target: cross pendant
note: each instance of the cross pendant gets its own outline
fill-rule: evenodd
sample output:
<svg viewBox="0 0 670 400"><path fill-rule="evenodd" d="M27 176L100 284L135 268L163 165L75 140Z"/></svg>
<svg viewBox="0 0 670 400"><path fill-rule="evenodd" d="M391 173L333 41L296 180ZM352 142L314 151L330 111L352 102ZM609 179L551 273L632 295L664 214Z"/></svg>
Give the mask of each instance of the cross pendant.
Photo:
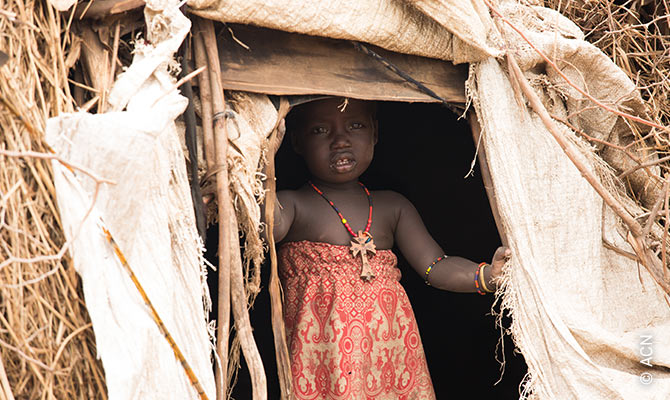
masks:
<svg viewBox="0 0 670 400"><path fill-rule="evenodd" d="M362 261L361 278L365 281L372 280L375 276L374 272L367 259L368 253L376 254L376 248L371 234L367 232L363 232L359 230L357 235L352 239L350 250L354 257L360 255Z"/></svg>

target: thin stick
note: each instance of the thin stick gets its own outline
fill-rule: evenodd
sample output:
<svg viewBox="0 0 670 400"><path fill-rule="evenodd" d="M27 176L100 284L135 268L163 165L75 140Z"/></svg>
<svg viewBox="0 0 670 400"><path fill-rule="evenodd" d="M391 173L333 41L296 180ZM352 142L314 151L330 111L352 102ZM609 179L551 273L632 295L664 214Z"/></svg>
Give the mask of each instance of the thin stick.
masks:
<svg viewBox="0 0 670 400"><path fill-rule="evenodd" d="M662 268L663 272L663 280L668 281L667 251L667 242L668 230L670 226L670 206L669 202L670 196L670 175L666 174L665 178L666 182L664 190L665 221L664 232L661 241Z"/></svg>
<svg viewBox="0 0 670 400"><path fill-rule="evenodd" d="M265 219L267 227L267 236L271 265L269 289L271 304L271 317L277 366L282 400L287 400L291 398L292 390L291 369L284 321L283 317L281 289L278 273L278 264L274 236L274 215L276 200L275 161L274 155L281 142L284 134L280 131L286 127L276 127L268 141L268 161L265 167L266 187L264 206Z"/></svg>
<svg viewBox="0 0 670 400"><path fill-rule="evenodd" d="M659 213L663 204L663 198L659 198L652 209L648 217L645 225L643 231L643 237L645 237L650 233L652 228ZM668 185L669 181L666 181L664 188L664 192L668 192Z"/></svg>
<svg viewBox="0 0 670 400"><path fill-rule="evenodd" d="M116 70L117 65L118 51L120 39L120 25L121 21L119 20L116 24L114 35L112 51L112 60L109 66L110 68L108 75L109 79L107 83L108 83L108 90L110 90L115 80Z"/></svg>
<svg viewBox="0 0 670 400"><path fill-rule="evenodd" d="M229 345L231 289L230 275L231 271L231 241L229 236L238 237L232 233L237 231L237 225L232 230L226 222L229 212L230 197L227 164L227 133L223 116L225 105L220 77L217 72L220 71L217 45L212 20L198 19L199 25L208 63L209 78L212 100L214 143L216 165L221 167L216 175L216 190L219 221L219 230L218 257L219 264L218 273L218 316L216 350L221 363L220 367L216 371L216 392L217 400L222 400L227 397L227 376Z"/></svg>
<svg viewBox="0 0 670 400"><path fill-rule="evenodd" d="M183 369L192 385L196 390L201 400L208 400L208 398L195 374L163 322L133 271L121 250L109 231L104 226L100 226L107 240L112 247L118 259L129 275L133 283L147 306L150 310L152 316L160 331L168 342L174 353L175 357L180 363Z"/></svg>
<svg viewBox="0 0 670 400"><path fill-rule="evenodd" d="M625 177L638 170L639 169L654 166L667 161L670 160L670 156L668 156L655 160L643 163L637 166L635 166L625 171L618 176L619 179L623 179Z"/></svg>
<svg viewBox="0 0 670 400"><path fill-rule="evenodd" d="M172 93L177 90L180 86L194 78L196 76L203 72L207 68L204 66L199 68L180 79L169 89L156 98L153 104L154 106L161 100L168 95Z"/></svg>
<svg viewBox="0 0 670 400"><path fill-rule="evenodd" d="M216 153L214 144L213 121L211 89L209 73L199 74L199 87L202 112L202 123L205 159L208 172L215 170L216 160ZM203 41L201 32L194 32L194 52L197 69L207 67L207 57L205 53ZM201 24L196 24L197 30Z"/></svg>

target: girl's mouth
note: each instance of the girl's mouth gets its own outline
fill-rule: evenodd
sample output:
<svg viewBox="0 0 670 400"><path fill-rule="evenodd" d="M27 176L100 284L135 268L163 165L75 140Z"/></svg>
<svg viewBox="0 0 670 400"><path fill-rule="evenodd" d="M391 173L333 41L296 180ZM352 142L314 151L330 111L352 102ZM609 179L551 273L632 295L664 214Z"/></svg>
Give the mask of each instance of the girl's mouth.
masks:
<svg viewBox="0 0 670 400"><path fill-rule="evenodd" d="M356 166L356 161L351 157L345 155L341 155L334 158L330 165L330 169L338 173L345 173L350 171Z"/></svg>

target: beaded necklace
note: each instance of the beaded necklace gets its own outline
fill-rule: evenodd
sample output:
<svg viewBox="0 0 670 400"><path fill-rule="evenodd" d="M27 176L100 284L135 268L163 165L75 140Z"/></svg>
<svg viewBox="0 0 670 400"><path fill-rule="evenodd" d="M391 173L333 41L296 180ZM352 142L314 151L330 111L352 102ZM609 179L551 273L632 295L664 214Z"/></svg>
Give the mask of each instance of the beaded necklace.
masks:
<svg viewBox="0 0 670 400"><path fill-rule="evenodd" d="M310 181L308 182L310 186L325 200L328 202L340 218L341 222L353 238L350 249L354 257L360 255L362 263L361 279L368 281L375 277L374 271L371 267L367 259L368 253L376 254L376 249L372 236L369 231L372 223L372 210L373 212L372 198L367 188L360 181L359 183L365 192L369 203L369 214L366 226L364 231L359 230L356 235L350 227L347 220L336 207L332 201L327 198L323 192Z"/></svg>

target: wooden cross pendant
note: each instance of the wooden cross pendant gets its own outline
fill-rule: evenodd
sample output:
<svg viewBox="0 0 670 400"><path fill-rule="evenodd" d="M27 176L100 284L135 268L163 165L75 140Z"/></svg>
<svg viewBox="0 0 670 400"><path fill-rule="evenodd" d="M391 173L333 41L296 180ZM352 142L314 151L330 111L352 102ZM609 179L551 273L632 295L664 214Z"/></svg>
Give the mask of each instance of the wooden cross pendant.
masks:
<svg viewBox="0 0 670 400"><path fill-rule="evenodd" d="M361 256L362 263L361 278L366 281L372 280L375 276L374 272L369 263L367 257L368 257L367 253L376 254L376 248L372 238L372 235L367 232L363 232L359 230L357 235L352 239L350 250L354 257Z"/></svg>

